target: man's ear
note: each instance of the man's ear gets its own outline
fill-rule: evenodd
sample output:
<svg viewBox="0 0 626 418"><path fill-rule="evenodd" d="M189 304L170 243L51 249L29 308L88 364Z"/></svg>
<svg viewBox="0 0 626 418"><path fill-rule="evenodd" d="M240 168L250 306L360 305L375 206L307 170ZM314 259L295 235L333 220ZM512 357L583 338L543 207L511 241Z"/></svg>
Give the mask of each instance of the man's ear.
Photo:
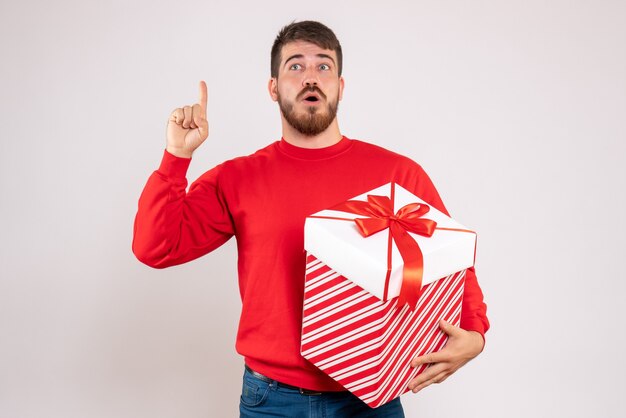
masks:
<svg viewBox="0 0 626 418"><path fill-rule="evenodd" d="M268 85L268 90L271 97L274 102L278 101L277 80L277 78L273 77L269 80Z"/></svg>
<svg viewBox="0 0 626 418"><path fill-rule="evenodd" d="M342 100L344 85L344 79L342 75L339 80L339 94L338 99L339 101Z"/></svg>

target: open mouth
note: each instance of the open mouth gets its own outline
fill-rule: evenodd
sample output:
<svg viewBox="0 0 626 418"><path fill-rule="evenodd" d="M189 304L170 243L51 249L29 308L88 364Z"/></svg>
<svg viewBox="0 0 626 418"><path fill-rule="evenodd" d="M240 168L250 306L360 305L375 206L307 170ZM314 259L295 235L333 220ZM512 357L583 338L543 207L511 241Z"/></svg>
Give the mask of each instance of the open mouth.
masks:
<svg viewBox="0 0 626 418"><path fill-rule="evenodd" d="M308 96L303 99L308 102L314 103L319 101L319 98L315 96Z"/></svg>

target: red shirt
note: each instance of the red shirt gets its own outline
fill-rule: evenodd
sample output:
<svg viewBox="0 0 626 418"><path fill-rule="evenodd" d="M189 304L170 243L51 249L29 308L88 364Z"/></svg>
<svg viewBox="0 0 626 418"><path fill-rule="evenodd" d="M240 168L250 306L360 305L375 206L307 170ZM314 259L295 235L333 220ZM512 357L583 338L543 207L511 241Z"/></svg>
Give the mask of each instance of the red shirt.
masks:
<svg viewBox="0 0 626 418"><path fill-rule="evenodd" d="M344 390L341 386L299 355L305 269L304 224L306 216L393 181L444 213L448 213L430 179L420 166L408 158L368 143L343 137L337 144L322 149L307 149L294 146L283 140L275 142L251 155L227 161L206 172L196 180L186 193L187 181L185 175L191 160L177 157L165 151L160 167L150 177L140 198L134 229L133 251L138 259L151 267L163 268L193 260L217 248L233 236L237 238L239 287L242 301L242 310L237 337L236 348L251 368L281 382L320 391ZM482 294L473 269L469 269L466 278L460 327L485 334L489 326Z"/></svg>

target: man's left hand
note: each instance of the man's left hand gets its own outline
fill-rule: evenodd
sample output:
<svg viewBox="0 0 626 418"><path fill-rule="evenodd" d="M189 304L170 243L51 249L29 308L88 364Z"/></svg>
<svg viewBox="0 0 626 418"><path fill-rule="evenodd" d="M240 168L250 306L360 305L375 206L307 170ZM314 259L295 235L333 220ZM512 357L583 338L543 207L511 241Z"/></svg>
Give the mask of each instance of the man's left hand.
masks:
<svg viewBox="0 0 626 418"><path fill-rule="evenodd" d="M476 356L483 350L484 342L482 335L475 331L467 331L453 325L441 319L439 323L440 328L448 335L448 339L444 347L440 351L431 353L414 358L411 363L411 367L419 367L424 364L430 364L429 367L409 383L408 387L415 393L434 383L440 383Z"/></svg>

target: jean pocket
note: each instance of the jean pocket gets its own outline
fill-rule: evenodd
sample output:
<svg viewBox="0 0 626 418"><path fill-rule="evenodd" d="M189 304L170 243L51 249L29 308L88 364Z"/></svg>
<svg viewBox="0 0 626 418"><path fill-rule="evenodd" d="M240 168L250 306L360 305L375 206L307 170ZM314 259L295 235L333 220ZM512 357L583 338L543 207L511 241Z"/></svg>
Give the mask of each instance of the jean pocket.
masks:
<svg viewBox="0 0 626 418"><path fill-rule="evenodd" d="M243 405L250 407L256 407L261 405L267 398L270 388L270 384L248 376L244 376L240 400Z"/></svg>

